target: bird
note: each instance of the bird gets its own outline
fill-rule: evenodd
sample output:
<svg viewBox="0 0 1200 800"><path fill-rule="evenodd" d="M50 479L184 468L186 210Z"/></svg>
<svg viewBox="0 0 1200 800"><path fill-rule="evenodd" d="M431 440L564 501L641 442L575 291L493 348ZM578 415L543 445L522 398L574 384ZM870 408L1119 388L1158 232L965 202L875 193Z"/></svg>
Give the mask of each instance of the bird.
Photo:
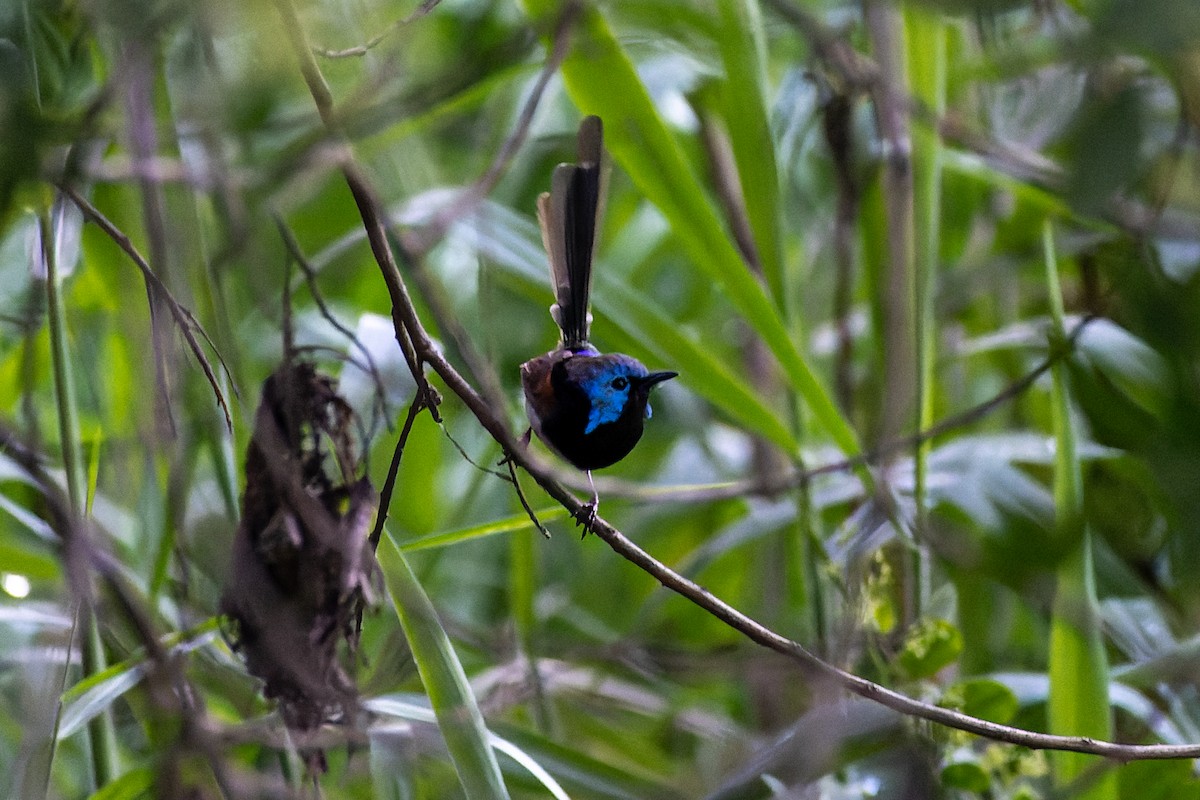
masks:
<svg viewBox="0 0 1200 800"><path fill-rule="evenodd" d="M521 364L520 371L530 428L548 448L587 475L592 494L589 502L574 515L586 535L595 521L600 503L591 472L613 465L629 454L643 435L644 421L651 416L650 393L655 386L678 375L675 371L650 371L637 359L621 353L603 354L589 342L590 326L589 299L598 223L604 200L603 127L600 118L590 115L581 122L578 134L578 164L559 164L552 173L551 190L538 196L537 211L556 301L549 310L561 334L557 348Z"/></svg>

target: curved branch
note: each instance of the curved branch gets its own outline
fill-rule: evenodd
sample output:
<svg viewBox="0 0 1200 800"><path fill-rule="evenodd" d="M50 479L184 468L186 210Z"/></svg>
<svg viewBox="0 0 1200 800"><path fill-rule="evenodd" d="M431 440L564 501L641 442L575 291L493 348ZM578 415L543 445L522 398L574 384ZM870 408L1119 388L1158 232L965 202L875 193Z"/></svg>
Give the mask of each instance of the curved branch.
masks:
<svg viewBox="0 0 1200 800"><path fill-rule="evenodd" d="M1073 751L1098 755L1120 761L1192 758L1200 757L1200 745L1135 745L1096 740L1091 738L1044 734L992 722L917 700L844 670L816 656L799 643L769 629L694 582L677 573L647 553L602 518L596 517L591 530L617 553L672 590L754 642L792 659L811 673L825 676L846 690L901 713L994 740L1037 749ZM358 207L374 254L393 302L393 320L405 329L419 363L427 364L465 405L514 462L524 468L545 491L575 516L585 506L561 483L555 479L550 469L519 444L507 423L441 354L421 322L387 241L384 211L360 170L351 161L343 167L345 178ZM290 32L306 79L323 117L328 117L332 107L328 89L298 27ZM286 22L298 22L288 0L276 0Z"/></svg>

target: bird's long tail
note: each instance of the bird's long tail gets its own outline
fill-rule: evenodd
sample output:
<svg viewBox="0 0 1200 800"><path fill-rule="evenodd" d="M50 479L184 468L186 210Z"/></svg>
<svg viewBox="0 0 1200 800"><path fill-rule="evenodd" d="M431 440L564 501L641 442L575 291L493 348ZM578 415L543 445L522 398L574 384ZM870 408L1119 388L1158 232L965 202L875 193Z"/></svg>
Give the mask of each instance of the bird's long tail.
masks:
<svg viewBox="0 0 1200 800"><path fill-rule="evenodd" d="M551 191L538 198L538 212L544 244L549 257L551 277L556 297L551 313L562 333L562 347L575 350L588 345L590 315L588 310L593 256L595 251L596 233L603 200L602 125L599 117L589 116L581 122L578 137L578 164L559 164L553 174Z"/></svg>

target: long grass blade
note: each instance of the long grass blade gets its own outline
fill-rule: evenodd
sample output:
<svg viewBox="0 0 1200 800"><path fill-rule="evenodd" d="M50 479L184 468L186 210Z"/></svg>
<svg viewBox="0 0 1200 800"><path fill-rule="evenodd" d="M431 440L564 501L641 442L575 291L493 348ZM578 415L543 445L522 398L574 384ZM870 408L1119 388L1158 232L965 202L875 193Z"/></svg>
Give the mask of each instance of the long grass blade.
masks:
<svg viewBox="0 0 1200 800"><path fill-rule="evenodd" d="M717 37L726 74L720 100L740 180L744 203L763 275L778 305L785 307L783 252L781 230L779 178L768 113L765 66L766 49L760 11L756 0L721 0L718 4L719 23L724 35Z"/></svg>
<svg viewBox="0 0 1200 800"><path fill-rule="evenodd" d="M79 521L85 515L87 483L86 465L80 450L80 430L74 385L75 381L67 341L66 314L58 265L58 254L49 214L44 212L40 218L41 253L46 272L45 278L55 391L61 450L71 511ZM91 721L89 728L89 745L96 788L106 786L121 771L113 720L107 709ZM88 676L104 672L106 660L97 620L91 609L80 606L81 628L84 673ZM74 587L79 596L90 596L89 587Z"/></svg>
<svg viewBox="0 0 1200 800"><path fill-rule="evenodd" d="M1083 483L1077 451L1077 439L1070 415L1070 397L1066 365L1059 363L1052 368L1052 412L1056 451L1054 468L1055 534L1074 544L1058 569L1050 632L1048 720L1051 732L1110 739L1112 732L1107 658L1104 649L1097 600L1090 534L1084 522ZM1071 796L1091 800L1117 800L1117 776L1094 757L1073 753L1054 753L1055 780L1059 786L1070 787ZM1055 335L1059 342L1065 338L1064 310L1057 266L1052 224L1046 220L1043 235L1046 281Z"/></svg>
<svg viewBox="0 0 1200 800"><path fill-rule="evenodd" d="M927 125L918 125L913 129L914 213L914 261L916 284L916 303L918 386L918 430L927 430L934 424L937 345L935 306L939 256L941 202L941 145L939 135ZM914 94L937 116L943 113L946 101L946 31L940 19L917 6L905 10L909 78ZM927 530L926 501L927 460L933 443L928 440L916 449L914 494L917 508L917 531L920 536ZM918 609L927 608L932 584L929 552L922 549L916 554Z"/></svg>
<svg viewBox="0 0 1200 800"><path fill-rule="evenodd" d="M507 800L509 796L489 739L489 734L461 664L432 604L405 557L389 537L385 536L380 541L378 557L391 599L405 633L422 681L465 794L468 800Z"/></svg>

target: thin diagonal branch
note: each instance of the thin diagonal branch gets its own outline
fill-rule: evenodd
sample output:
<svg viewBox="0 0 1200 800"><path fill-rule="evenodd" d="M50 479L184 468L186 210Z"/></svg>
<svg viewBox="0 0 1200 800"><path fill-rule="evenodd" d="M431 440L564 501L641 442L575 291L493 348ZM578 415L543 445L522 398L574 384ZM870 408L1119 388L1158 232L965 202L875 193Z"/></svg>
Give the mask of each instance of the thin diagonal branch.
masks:
<svg viewBox="0 0 1200 800"><path fill-rule="evenodd" d="M336 59L352 57L361 57L377 46L390 35L423 17L431 11L439 4L440 0L425 0L418 8L408 15L397 20L388 26L384 30L372 37L364 44L340 50L335 50L320 48L313 48L313 53L329 59Z"/></svg>
<svg viewBox="0 0 1200 800"><path fill-rule="evenodd" d="M421 257L442 237L450 226L466 214L493 190L524 142L548 83L566 55L571 33L580 11L578 3L568 3L554 31L551 51L531 90L518 118L516 126L506 139L487 169L475 182L435 215L434 219L422 228L409 245L409 249L414 257Z"/></svg>
<svg viewBox="0 0 1200 800"><path fill-rule="evenodd" d="M196 337L193 326L199 327L194 316L176 300L137 249L127 235L86 199L68 185L60 185L60 189L76 204L87 218L95 224L124 251L140 270L156 296L161 297L175 321L211 387L218 403L223 412L227 428L232 431L231 414L225 397L219 386L215 372ZM207 334L203 334L206 341L213 343Z"/></svg>
<svg viewBox="0 0 1200 800"><path fill-rule="evenodd" d="M578 17L579 5L572 1L566 6L555 28L551 53L533 86L519 116L516 127L507 138L486 171L470 186L445 207L421 230L407 236L392 236L391 240L423 298L437 327L452 345L487 399L495 407L503 407L504 393L490 361L481 354L466 329L452 312L450 300L443 286L424 268L423 257L434 244L441 239L452 224L470 212L497 184L525 140L539 104L551 77L566 54L571 31Z"/></svg>
<svg viewBox="0 0 1200 800"><path fill-rule="evenodd" d="M519 501L523 509L533 525L547 539L551 538L550 532L538 518L535 512L528 501L520 484L516 470L514 460L506 458L504 462L509 471L510 479L513 485Z"/></svg>
<svg viewBox="0 0 1200 800"><path fill-rule="evenodd" d="M917 700L841 669L816 656L799 643L770 630L648 554L602 518L596 517L591 530L617 553L672 590L758 644L789 657L810 674L827 677L846 690L901 713L980 736L1037 749L1063 750L1101 755L1119 761L1192 758L1200 757L1200 745L1136 745L1094 740L1090 738L1043 734L992 722ZM393 304L393 318L406 329L419 362L427 364L465 405L514 462L524 468L547 493L575 516L585 505L553 477L552 471L520 445L506 421L440 353L416 312L387 241L382 208L353 162L342 168L358 207ZM323 118L332 110L328 90L298 27L292 34L294 49ZM298 22L288 0L277 0L286 24Z"/></svg>
<svg viewBox="0 0 1200 800"><path fill-rule="evenodd" d="M380 499L375 524L368 538L372 550L376 549L380 540L386 522L401 459L413 425L417 416L424 406L422 396L418 393L412 401L397 440L389 466L388 472L380 494Z"/></svg>

